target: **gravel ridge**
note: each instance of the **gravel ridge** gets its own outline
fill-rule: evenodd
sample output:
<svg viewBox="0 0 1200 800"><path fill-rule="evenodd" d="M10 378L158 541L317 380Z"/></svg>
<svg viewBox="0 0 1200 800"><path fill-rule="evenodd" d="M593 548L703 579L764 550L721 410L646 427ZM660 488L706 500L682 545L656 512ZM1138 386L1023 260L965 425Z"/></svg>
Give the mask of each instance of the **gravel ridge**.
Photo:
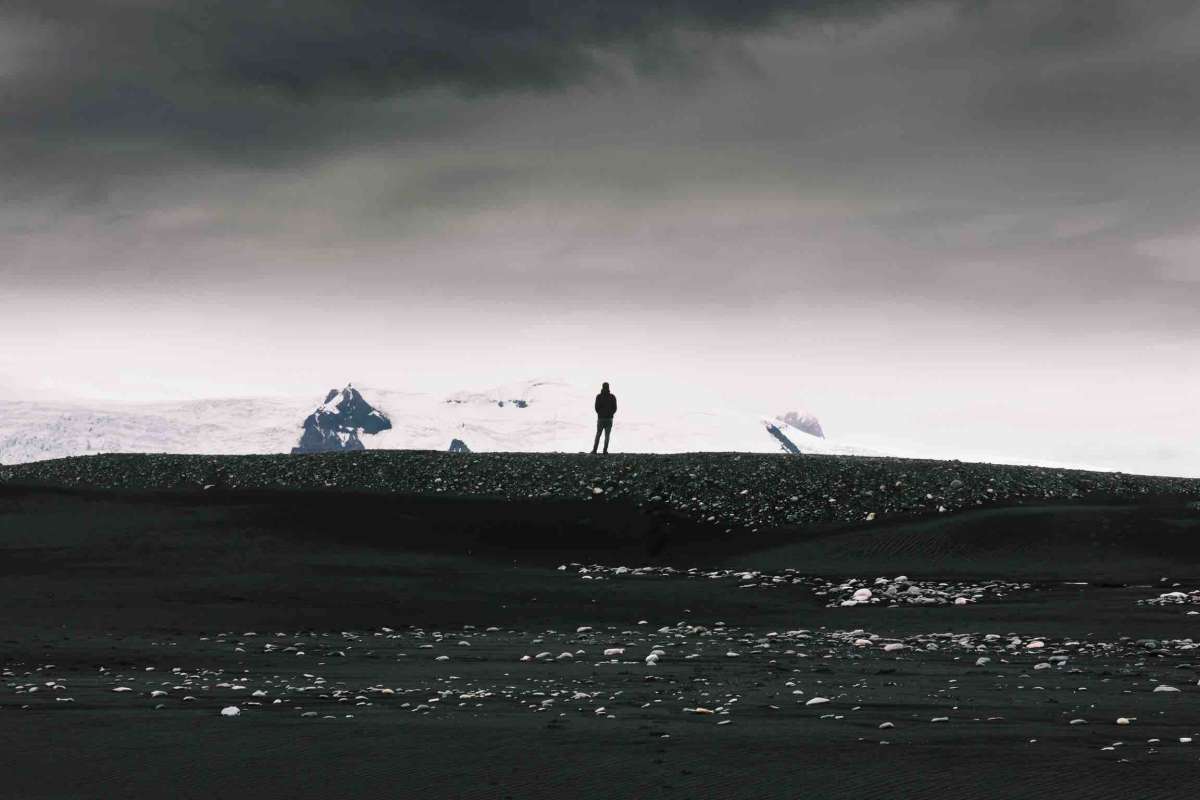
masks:
<svg viewBox="0 0 1200 800"><path fill-rule="evenodd" d="M669 509L718 527L758 529L788 525L861 522L888 517L945 513L988 506L1061 501L1131 502L1162 496L1200 499L1200 480L1038 467L945 461L841 456L804 456L723 453L587 455L583 454L501 453L455 454L431 451L376 451L303 455L214 456L151 454L103 454L0 467L0 485L141 491L172 490L234 491L263 489L336 490L517 499L569 499L618 500L639 506Z"/></svg>

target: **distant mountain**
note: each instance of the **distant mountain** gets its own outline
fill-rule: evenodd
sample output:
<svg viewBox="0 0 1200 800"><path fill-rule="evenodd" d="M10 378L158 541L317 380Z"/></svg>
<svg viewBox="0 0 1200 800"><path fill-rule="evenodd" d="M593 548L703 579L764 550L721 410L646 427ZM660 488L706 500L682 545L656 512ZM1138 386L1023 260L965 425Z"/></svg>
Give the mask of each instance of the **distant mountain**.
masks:
<svg viewBox="0 0 1200 800"><path fill-rule="evenodd" d="M11 464L98 453L115 452L200 454L205 453L234 454L286 452L295 444L306 404L293 399L269 398L230 398L171 403L140 403L106 402L84 405L52 400L0 400L0 463Z"/></svg>
<svg viewBox="0 0 1200 800"><path fill-rule="evenodd" d="M807 412L790 411L783 415L776 418L787 425L816 437L821 438L826 437L819 421L815 416Z"/></svg>
<svg viewBox="0 0 1200 800"><path fill-rule="evenodd" d="M364 434L373 435L392 428L390 420L368 403L356 389L349 385L340 391L331 390L322 404L303 421L303 433L297 446L290 451L295 454L340 451L357 451L366 449L360 437Z"/></svg>

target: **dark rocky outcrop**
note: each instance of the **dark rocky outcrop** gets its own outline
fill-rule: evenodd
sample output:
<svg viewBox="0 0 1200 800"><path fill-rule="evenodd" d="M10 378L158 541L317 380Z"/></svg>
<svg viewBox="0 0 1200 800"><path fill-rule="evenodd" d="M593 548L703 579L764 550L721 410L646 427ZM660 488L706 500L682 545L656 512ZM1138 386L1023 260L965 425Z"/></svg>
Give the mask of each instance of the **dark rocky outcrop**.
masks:
<svg viewBox="0 0 1200 800"><path fill-rule="evenodd" d="M322 405L306 418L303 424L303 433L297 446L292 449L293 454L315 453L337 451L361 451L366 449L360 437L364 434L371 435L392 428L391 422L386 416L370 405L356 389L349 385L341 391L331 390Z"/></svg>
<svg viewBox="0 0 1200 800"><path fill-rule="evenodd" d="M767 424L767 431L780 442L783 449L787 452L794 455L802 455L800 450L791 439L790 439L782 432L778 426L771 424Z"/></svg>
<svg viewBox="0 0 1200 800"><path fill-rule="evenodd" d="M455 453L469 453L471 452L468 446L461 439L455 438L450 443L448 452Z"/></svg>

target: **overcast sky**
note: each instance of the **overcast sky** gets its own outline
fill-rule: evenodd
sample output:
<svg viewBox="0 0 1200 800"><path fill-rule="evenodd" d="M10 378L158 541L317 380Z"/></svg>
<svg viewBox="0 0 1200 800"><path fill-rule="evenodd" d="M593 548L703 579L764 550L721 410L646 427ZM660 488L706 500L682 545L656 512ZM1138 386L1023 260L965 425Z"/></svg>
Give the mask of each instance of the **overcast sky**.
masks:
<svg viewBox="0 0 1200 800"><path fill-rule="evenodd" d="M833 438L924 448L935 454L1056 460L1119 469L1200 475L1200 5L1190 0L813 1L643 0L275 0L4 0L0 17L0 382L8 394L150 398L322 392L344 383L442 391L550 375L589 384L608 379L623 400L678 394L680 406L731 405L775 413L807 406Z"/></svg>

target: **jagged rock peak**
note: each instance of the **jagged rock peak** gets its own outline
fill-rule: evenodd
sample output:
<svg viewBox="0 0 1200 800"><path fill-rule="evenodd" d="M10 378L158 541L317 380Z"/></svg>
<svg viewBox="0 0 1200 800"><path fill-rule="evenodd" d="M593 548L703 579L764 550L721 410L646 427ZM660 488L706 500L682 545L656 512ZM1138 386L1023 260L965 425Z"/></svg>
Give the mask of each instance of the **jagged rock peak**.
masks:
<svg viewBox="0 0 1200 800"><path fill-rule="evenodd" d="M322 405L317 408L314 414L320 417L330 417L341 427L349 429L357 429L366 434L375 434L392 428L390 420L367 402L359 391L349 384L343 390L330 390Z"/></svg>
<svg viewBox="0 0 1200 800"><path fill-rule="evenodd" d="M344 389L330 391L321 405L304 420L302 436L297 446L292 449L292 454L338 451L357 451L366 449L359 437L364 434L375 434L391 428L391 423L387 416L370 405L357 390L348 384Z"/></svg>

